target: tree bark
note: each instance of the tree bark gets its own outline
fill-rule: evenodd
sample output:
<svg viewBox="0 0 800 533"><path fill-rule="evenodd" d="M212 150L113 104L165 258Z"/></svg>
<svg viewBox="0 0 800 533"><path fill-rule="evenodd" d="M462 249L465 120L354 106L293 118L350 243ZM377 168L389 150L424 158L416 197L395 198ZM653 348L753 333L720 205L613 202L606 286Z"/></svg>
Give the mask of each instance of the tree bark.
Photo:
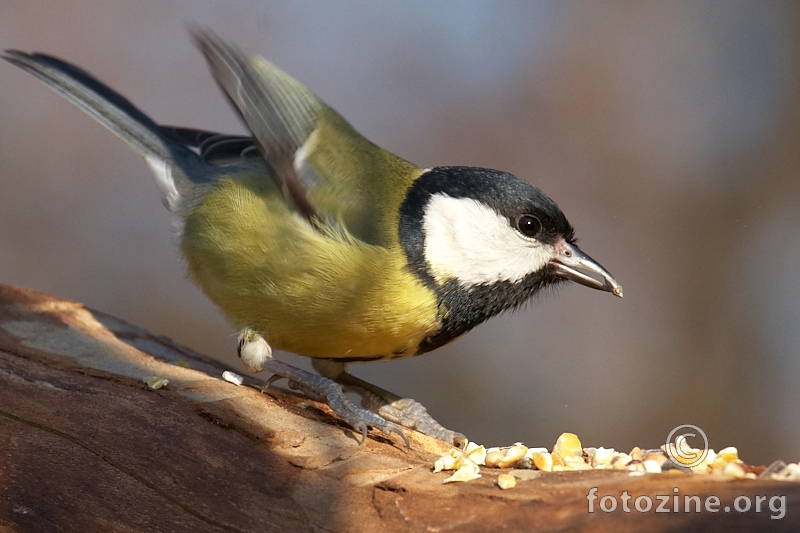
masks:
<svg viewBox="0 0 800 533"><path fill-rule="evenodd" d="M431 474L432 462L448 449L444 444L414 433L410 451L397 439L372 432L364 445L322 405L275 389L261 393L263 383L247 376L243 387L221 380L225 365L106 314L42 293L0 284L0 529L4 531L210 531L513 531L562 530L611 531L800 530L800 484L767 480L730 480L701 475L659 474L634 477L620 471L534 472L511 490L500 490L495 483L502 470L483 468L481 478L467 483L441 484L448 473ZM685 512L684 496L719 496L719 512ZM768 503L775 496L784 496L785 517L778 519ZM650 495L654 507L648 512L636 512L634 499ZM164 375L170 384L155 391L145 380ZM616 511L603 512L599 499L613 495ZM668 513L655 512L659 495L669 496ZM741 495L750 497L750 511L738 512L744 505ZM590 504L587 497L594 486L598 499ZM623 490L632 498L623 509ZM755 496L765 496L757 513Z"/></svg>

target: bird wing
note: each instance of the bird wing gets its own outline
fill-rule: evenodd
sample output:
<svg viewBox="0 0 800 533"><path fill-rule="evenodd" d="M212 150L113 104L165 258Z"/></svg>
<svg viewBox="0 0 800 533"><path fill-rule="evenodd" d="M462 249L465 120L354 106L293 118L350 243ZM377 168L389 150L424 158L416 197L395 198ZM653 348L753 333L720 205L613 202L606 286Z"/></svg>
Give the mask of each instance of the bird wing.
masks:
<svg viewBox="0 0 800 533"><path fill-rule="evenodd" d="M217 132L181 127L168 126L162 125L159 129L162 137L181 145L196 149L202 160L216 166L235 165L245 159L262 158L256 147L254 138L250 136L223 134Z"/></svg>
<svg viewBox="0 0 800 533"><path fill-rule="evenodd" d="M212 33L203 31L195 34L196 42L205 56L214 77L239 113L254 136L256 148L278 176L285 199L296 211L315 223L329 225L343 224L350 234L366 242L385 246L397 243L397 214L409 185L423 172L420 168L377 146L361 135L334 111L296 80L259 56L248 56ZM241 149L239 145L232 144L233 149Z"/></svg>

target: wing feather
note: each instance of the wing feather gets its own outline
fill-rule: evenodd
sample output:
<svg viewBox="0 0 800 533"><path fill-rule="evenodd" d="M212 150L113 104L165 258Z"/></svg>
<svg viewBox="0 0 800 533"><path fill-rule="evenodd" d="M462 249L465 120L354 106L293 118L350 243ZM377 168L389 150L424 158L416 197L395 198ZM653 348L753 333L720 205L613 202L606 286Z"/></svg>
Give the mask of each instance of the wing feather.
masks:
<svg viewBox="0 0 800 533"><path fill-rule="evenodd" d="M259 56L249 56L208 31L195 34L196 41L207 60L212 74L241 116L255 138L255 144L262 156L274 169L280 180L285 198L298 212L319 224L344 224L348 232L360 239L373 244L389 245L397 242L397 212L410 183L422 173L421 169L372 143L361 135L333 110L295 79Z"/></svg>

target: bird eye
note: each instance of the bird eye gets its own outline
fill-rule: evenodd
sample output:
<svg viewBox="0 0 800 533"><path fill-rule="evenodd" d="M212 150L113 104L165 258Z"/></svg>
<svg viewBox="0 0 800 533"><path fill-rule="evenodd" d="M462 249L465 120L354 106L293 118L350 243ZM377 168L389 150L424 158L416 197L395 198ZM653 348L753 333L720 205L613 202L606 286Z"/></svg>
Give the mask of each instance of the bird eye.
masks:
<svg viewBox="0 0 800 533"><path fill-rule="evenodd" d="M530 237L534 237L538 235L542 228L542 225L539 219L532 215L524 214L517 218L516 223L517 229L524 235Z"/></svg>

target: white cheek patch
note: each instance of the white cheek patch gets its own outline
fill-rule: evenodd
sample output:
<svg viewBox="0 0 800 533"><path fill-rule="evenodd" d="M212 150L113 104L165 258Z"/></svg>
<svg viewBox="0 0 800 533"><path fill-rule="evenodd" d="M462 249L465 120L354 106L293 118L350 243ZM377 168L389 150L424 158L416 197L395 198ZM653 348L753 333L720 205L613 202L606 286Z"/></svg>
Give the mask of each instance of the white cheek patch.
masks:
<svg viewBox="0 0 800 533"><path fill-rule="evenodd" d="M424 254L434 277L438 282L452 277L466 284L487 284L500 281L517 282L527 275L544 267L555 254L553 247L524 236L513 228L508 219L498 214L495 210L476 200L468 198L455 198L442 194L434 194L426 207L423 222L425 241Z"/></svg>

